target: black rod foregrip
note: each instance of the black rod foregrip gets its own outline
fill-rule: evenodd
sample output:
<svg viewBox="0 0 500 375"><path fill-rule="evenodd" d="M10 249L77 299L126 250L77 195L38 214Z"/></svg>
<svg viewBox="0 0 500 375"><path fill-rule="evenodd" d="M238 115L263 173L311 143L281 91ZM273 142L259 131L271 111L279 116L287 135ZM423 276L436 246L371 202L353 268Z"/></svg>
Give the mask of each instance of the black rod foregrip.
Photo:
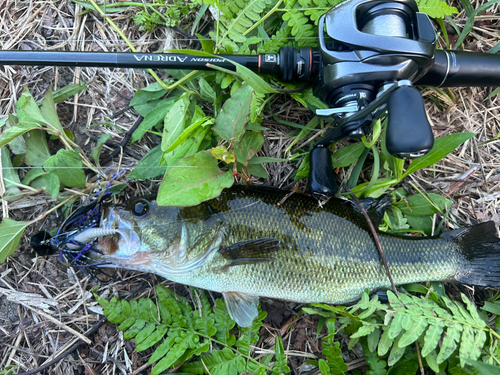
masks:
<svg viewBox="0 0 500 375"><path fill-rule="evenodd" d="M437 50L435 54L435 59L434 64L426 74L414 84L419 85L424 85L440 87L496 87L500 86L500 54L479 53L459 51Z"/></svg>
<svg viewBox="0 0 500 375"><path fill-rule="evenodd" d="M97 52L66 52L44 51L0 51L0 65L29 65L52 66L97 67L155 69L176 69L199 70L208 70L211 68L207 64L216 65L223 68L231 70L235 70L235 66L226 59L236 62L252 70L257 72L259 67L259 56L255 55L222 55L215 57L198 56L183 54L168 53L162 54L140 53L119 53Z"/></svg>

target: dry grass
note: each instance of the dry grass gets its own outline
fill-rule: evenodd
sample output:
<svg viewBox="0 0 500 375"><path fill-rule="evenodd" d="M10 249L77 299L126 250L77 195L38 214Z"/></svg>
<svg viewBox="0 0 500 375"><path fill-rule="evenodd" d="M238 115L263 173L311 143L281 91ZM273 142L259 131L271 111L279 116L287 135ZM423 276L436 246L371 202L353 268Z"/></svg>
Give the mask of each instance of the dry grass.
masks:
<svg viewBox="0 0 500 375"><path fill-rule="evenodd" d="M74 343L99 320L99 308L90 293L91 284L83 274L65 266L54 257L44 258L36 256L27 243L30 233L57 227L61 218L54 214L28 231L17 254L0 266L0 369L14 363L23 371L35 368L56 357ZM499 140L481 144L496 137L500 130L500 99L498 95L486 100L490 89L469 88L438 91L426 88L425 95L439 98L439 106L427 99L427 107L437 137L456 132L472 132L479 134L437 165L408 178L419 190L446 195L450 193L454 200L452 211L453 219L463 225L492 219L500 223L498 208L500 176ZM24 87L28 87L37 100L44 96L50 84L55 89L70 83L88 82L88 89L76 97L58 105L58 111L63 125L72 131L84 151L89 152L100 135L111 132L113 141L120 142L122 135L116 128L90 125L110 121L118 128L128 131L138 116L130 111L113 120L110 115L127 106L135 90L154 81L146 72L121 69L34 67L0 66L0 114L11 113ZM68 1L33 1L3 0L0 5L0 49L86 51L128 51L127 45L102 19L91 13L82 15L80 6ZM83 345L44 374L146 374L148 370L147 360L133 351L133 345L125 340L113 325L103 325L91 338L91 345ZM265 354L273 345L273 335L281 334L296 374L303 358L314 356L318 349L314 322L304 316L287 329L291 321L278 321L268 327L255 351L256 356ZM472 51L486 51L500 41L500 5L496 4L488 13L478 18L473 31L464 44ZM161 30L153 34L141 32L130 21L128 12L112 17L139 51L150 51L175 47L170 31ZM120 275L123 282L103 286L100 292L130 298L153 295L154 285L162 281L156 276L123 271ZM56 203L47 195L42 194L3 205L3 216L20 220L35 217ZM275 123L270 116L263 123L271 127L266 133L265 155L281 158L285 156L285 148L294 140L286 134L291 130ZM303 124L309 113L284 98L272 105L280 117ZM287 186L294 166L288 162L271 166L268 183L277 186ZM142 156L154 145L155 139L147 138L130 149ZM467 182L451 193L453 181L473 168L477 169ZM346 354L352 369L362 365L362 353L351 352ZM117 157L112 167L114 171L137 161L128 155L122 155L119 166ZM133 185L137 195L154 190L155 182ZM277 303L270 308L274 310L282 309L286 317L295 306ZM459 27L464 27L466 19L464 11L454 19ZM185 287L177 285L177 290L183 294ZM474 8L484 1L473 1Z"/></svg>

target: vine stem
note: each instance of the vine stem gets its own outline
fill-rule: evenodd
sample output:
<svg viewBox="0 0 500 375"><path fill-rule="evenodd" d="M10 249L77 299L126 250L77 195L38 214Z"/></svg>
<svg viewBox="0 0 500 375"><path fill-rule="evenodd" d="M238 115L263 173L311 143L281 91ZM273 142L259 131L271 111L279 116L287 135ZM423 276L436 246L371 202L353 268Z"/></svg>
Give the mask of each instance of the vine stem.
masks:
<svg viewBox="0 0 500 375"><path fill-rule="evenodd" d="M385 269L387 275L391 284L392 289L396 296L399 296L399 294L396 287L385 256L378 234L363 204L346 184L343 184L344 189L349 193L354 201L360 208L365 218L372 233L379 255L381 261Z"/></svg>
<svg viewBox="0 0 500 375"><path fill-rule="evenodd" d="M42 220L46 217L52 212L63 206L63 205L67 203L74 198L80 195L76 194L73 194L68 198L57 205L50 209L31 221L30 220L30 225L38 221Z"/></svg>
<svg viewBox="0 0 500 375"><path fill-rule="evenodd" d="M255 29L256 28L261 24L276 11L277 11L279 6L282 4L283 0L280 0L269 12L256 23L253 25L248 29L241 35L245 36Z"/></svg>

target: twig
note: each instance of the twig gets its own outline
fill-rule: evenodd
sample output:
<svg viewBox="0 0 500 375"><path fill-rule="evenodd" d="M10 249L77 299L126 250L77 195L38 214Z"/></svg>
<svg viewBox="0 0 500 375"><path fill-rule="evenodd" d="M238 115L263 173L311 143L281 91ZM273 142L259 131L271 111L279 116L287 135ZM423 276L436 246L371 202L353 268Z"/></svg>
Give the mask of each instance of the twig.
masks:
<svg viewBox="0 0 500 375"><path fill-rule="evenodd" d="M421 375L425 375L425 374L421 357L420 350L418 342L419 341L415 341L416 350L418 361L420 371Z"/></svg>
<svg viewBox="0 0 500 375"><path fill-rule="evenodd" d="M51 361L37 368L23 373L19 373L18 375L31 375L36 374L46 369L55 364L80 347L84 342L80 340L60 355ZM87 338L99 329L101 325L107 321L107 317L103 317L88 331L83 335Z"/></svg>
<svg viewBox="0 0 500 375"><path fill-rule="evenodd" d="M394 282L386 260L384 252L382 248L380 240L377 232L363 204L346 184L343 184L344 189L348 192L354 201L360 208L365 218L372 233L379 255L381 261L385 269L387 275L391 284L392 289L395 294L399 295Z"/></svg>

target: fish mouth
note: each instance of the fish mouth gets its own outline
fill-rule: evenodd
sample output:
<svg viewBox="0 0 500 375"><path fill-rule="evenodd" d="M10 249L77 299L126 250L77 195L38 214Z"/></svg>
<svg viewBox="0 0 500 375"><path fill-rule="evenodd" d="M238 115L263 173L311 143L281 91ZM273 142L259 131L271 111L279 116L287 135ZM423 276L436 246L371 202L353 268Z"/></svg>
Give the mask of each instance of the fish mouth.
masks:
<svg viewBox="0 0 500 375"><path fill-rule="evenodd" d="M86 229L74 237L74 241L81 244L88 244L97 241L97 248L101 254L97 256L100 258L127 258L132 257L137 252L140 247L141 242L139 234L135 230L136 226L135 222L131 222L123 219L118 209L111 207L107 207L103 209L100 227Z"/></svg>

